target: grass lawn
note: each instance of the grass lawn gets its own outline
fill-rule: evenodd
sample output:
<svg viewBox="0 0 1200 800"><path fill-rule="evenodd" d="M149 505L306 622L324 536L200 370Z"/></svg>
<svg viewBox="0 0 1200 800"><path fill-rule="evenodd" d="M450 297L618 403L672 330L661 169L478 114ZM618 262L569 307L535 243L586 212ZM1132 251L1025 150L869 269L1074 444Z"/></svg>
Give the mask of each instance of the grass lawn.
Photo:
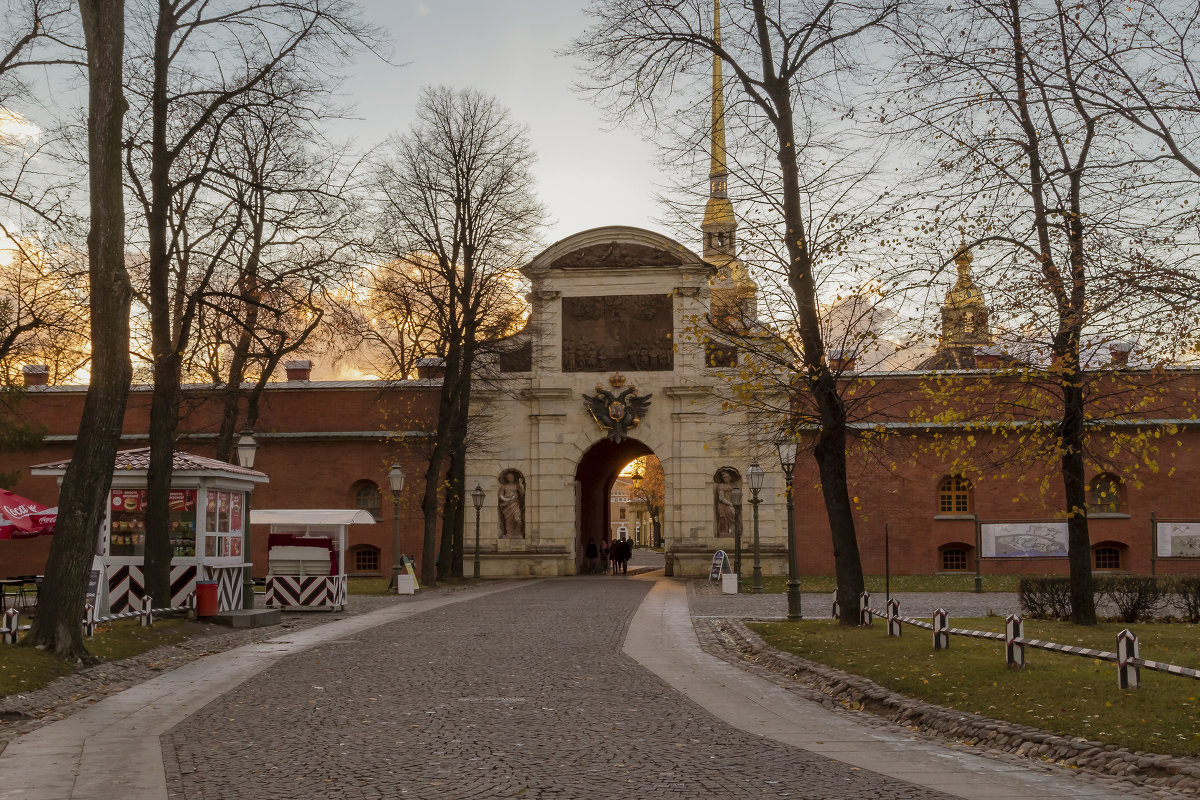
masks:
<svg viewBox="0 0 1200 800"><path fill-rule="evenodd" d="M903 637L888 639L884 623L878 621L870 628L845 628L831 620L751 625L773 647L868 678L891 691L954 709L1024 724L1058 733L1158 753L1195 756L1200 750L1200 681L1146 670L1141 671L1142 689L1120 692L1114 663L1026 648L1026 668L1012 672L1004 665L1004 643L953 636L949 651L933 652L930 632L905 625ZM1184 624L1143 624L1133 628L1139 636L1141 657L1193 668L1200 668L1200 626ZM1117 633L1125 626L1113 623L1087 627L1061 622L1025 621L1025 637L1114 652ZM954 618L954 627L1003 632L1004 618L991 617L980 619Z"/></svg>
<svg viewBox="0 0 1200 800"><path fill-rule="evenodd" d="M175 643L191 636L186 621L176 618L157 619L151 628L142 628L137 619L120 620L106 625L98 626L95 640L85 644L90 653L108 661L129 658L159 646ZM1 645L0 650L0 697L40 689L55 678L74 672L74 666L44 651L21 646Z"/></svg>
<svg viewBox="0 0 1200 800"><path fill-rule="evenodd" d="M974 573L967 574L912 575L891 576L890 587L892 592L974 592ZM987 592L1016 592L1019 576L1013 575L982 576L982 591ZM836 588L836 579L832 576L800 576L801 592L832 593ZM787 580L786 576L767 576L763 579L764 593L785 594ZM873 593L884 593L886 578L879 574L864 577L867 592ZM749 594L752 584L752 578L748 572L739 582L739 592ZM743 556L743 568L747 569L747 562Z"/></svg>

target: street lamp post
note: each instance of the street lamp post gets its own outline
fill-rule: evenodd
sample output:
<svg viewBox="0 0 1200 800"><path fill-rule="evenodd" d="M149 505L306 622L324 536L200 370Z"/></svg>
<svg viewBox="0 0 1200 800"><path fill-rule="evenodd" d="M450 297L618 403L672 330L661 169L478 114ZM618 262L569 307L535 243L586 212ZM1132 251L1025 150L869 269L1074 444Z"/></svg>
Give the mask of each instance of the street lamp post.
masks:
<svg viewBox="0 0 1200 800"><path fill-rule="evenodd" d="M399 590L399 576L401 568L400 553L400 534L399 515L400 497L404 485L405 475L402 469L398 463L393 463L388 472L388 479L391 491L393 502L393 565L391 582L388 590Z"/></svg>
<svg viewBox="0 0 1200 800"><path fill-rule="evenodd" d="M480 511L485 498L485 492L478 483L471 493L472 500L475 510L475 548L473 568L473 578L480 578L480 572Z"/></svg>
<svg viewBox="0 0 1200 800"><path fill-rule="evenodd" d="M247 428L240 432L239 438L235 446L239 465L248 469L253 469L258 446L251 429ZM254 591L252 569L252 564L248 564L243 570L243 609L254 609ZM245 501L244 536L243 549L244 559L252 560L250 517L250 493L246 493Z"/></svg>
<svg viewBox="0 0 1200 800"><path fill-rule="evenodd" d="M762 488L764 479L764 471L755 460L747 470L747 479L751 492L751 503L753 507L753 574L752 593L762 593L763 589L760 553L759 520L759 505L761 501L759 494Z"/></svg>
<svg viewBox="0 0 1200 800"><path fill-rule="evenodd" d="M797 573L794 521L793 476L797 447L795 438L787 433L781 433L775 442L781 466L784 473L786 484L787 533L788 569L787 598L788 607L787 618L792 621L802 619L800 584Z"/></svg>
<svg viewBox="0 0 1200 800"><path fill-rule="evenodd" d="M731 489L732 500L735 511L735 529L734 534L735 538L734 569L734 573L738 575L740 580L741 570L741 552L742 530L741 506L743 495L741 485L736 485Z"/></svg>

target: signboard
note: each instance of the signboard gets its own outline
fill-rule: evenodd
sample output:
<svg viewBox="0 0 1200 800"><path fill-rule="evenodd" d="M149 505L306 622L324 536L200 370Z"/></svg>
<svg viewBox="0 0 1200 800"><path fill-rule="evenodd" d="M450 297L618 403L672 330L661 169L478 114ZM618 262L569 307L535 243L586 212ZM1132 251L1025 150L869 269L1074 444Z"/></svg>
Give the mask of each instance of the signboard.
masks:
<svg viewBox="0 0 1200 800"><path fill-rule="evenodd" d="M718 550L714 555L709 578L711 580L718 580L723 573L732 573L732 568L726 553L722 550Z"/></svg>
<svg viewBox="0 0 1200 800"><path fill-rule="evenodd" d="M1156 522L1156 556L1162 558L1180 557L1185 558L1200 558L1200 521L1192 522Z"/></svg>
<svg viewBox="0 0 1200 800"><path fill-rule="evenodd" d="M99 609L99 596L104 567L102 561L99 557L93 556L92 565L86 592L86 602L90 603L95 609Z"/></svg>
<svg viewBox="0 0 1200 800"><path fill-rule="evenodd" d="M1066 557L1068 553L1068 526L1066 522L1048 521L1027 522L980 523L980 556L986 558L1057 557Z"/></svg>
<svg viewBox="0 0 1200 800"><path fill-rule="evenodd" d="M411 559L406 555L401 555L401 561L408 575L411 576L415 588L419 590L419 583L415 571L414 565Z"/></svg>

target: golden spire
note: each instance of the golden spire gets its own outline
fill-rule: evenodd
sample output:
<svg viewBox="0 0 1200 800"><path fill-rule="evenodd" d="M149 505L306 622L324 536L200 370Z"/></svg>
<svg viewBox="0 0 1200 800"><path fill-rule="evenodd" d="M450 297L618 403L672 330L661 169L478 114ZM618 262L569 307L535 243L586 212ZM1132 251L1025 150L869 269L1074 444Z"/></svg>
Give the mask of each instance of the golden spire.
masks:
<svg viewBox="0 0 1200 800"><path fill-rule="evenodd" d="M725 131L722 66L720 56L714 53L713 60L710 143L710 196L707 202L702 228L704 235L704 259L714 263L728 262L736 257L735 237L736 221L727 191L728 176ZM714 0L713 37L714 43L719 46L721 41L719 0Z"/></svg>
<svg viewBox="0 0 1200 800"><path fill-rule="evenodd" d="M727 177L724 118L724 110L722 65L720 56L714 53L713 58L712 97L711 149L710 179L722 178L722 185L718 188L715 179L709 191L715 196L719 192L724 196L725 188L724 181ZM719 47L721 43L719 0L714 0L714 43Z"/></svg>

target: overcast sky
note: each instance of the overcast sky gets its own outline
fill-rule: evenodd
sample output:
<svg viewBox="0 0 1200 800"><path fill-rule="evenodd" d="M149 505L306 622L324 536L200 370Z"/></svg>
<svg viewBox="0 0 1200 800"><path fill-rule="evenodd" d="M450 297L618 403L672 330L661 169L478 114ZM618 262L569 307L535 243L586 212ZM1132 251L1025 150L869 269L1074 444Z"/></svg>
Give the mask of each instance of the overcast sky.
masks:
<svg viewBox="0 0 1200 800"><path fill-rule="evenodd" d="M652 198L657 184L663 183L653 163L654 148L628 127L613 131L590 101L569 88L580 77L573 59L556 56L587 26L583 0L361 0L369 21L388 30L395 48L394 67L369 58L361 58L345 88L361 119L342 126L363 149L378 143L391 133L409 127L421 87L435 84L482 89L511 109L515 119L529 126L532 143L539 160L536 169L538 193L553 215L547 243L590 228L619 223L661 230L652 220L659 214Z"/></svg>

